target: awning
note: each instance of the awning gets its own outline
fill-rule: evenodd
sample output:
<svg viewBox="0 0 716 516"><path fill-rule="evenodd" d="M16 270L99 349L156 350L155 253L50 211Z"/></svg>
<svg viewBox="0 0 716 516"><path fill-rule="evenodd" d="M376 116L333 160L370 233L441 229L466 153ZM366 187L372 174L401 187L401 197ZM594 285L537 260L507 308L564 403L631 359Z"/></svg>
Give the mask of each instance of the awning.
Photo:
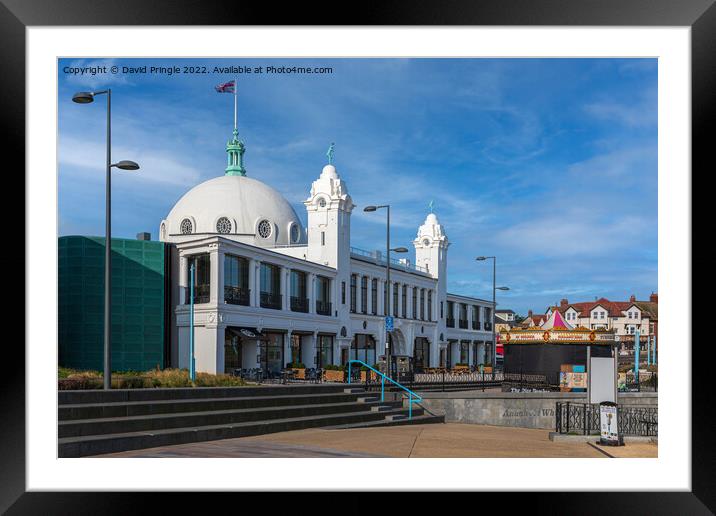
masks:
<svg viewBox="0 0 716 516"><path fill-rule="evenodd" d="M256 328L246 327L227 327L227 329L237 336L245 338L254 339L260 339L265 338L265 335Z"/></svg>

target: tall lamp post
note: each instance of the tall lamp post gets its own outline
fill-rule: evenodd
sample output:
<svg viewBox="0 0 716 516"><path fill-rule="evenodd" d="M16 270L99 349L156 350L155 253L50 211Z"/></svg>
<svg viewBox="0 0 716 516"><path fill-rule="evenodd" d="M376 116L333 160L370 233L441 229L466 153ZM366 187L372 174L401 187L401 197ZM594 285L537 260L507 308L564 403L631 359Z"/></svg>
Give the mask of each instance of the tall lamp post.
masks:
<svg viewBox="0 0 716 516"><path fill-rule="evenodd" d="M386 317L392 317L391 302L392 297L390 291L390 252L405 253L409 252L406 247L400 247L391 249L390 244L390 205L370 205L363 208L365 212L375 212L377 209L386 208L387 212L386 233L386 282L387 302L385 307ZM386 374L390 378L390 357L392 350L388 345L391 337L386 324Z"/></svg>
<svg viewBox="0 0 716 516"><path fill-rule="evenodd" d="M111 169L115 167L124 170L139 170L139 165L133 161L123 160L113 164L111 160L111 89L92 92L79 92L73 95L72 101L81 104L93 103L95 95L107 94L106 139L106 196L105 253L104 332L104 389L111 389Z"/></svg>
<svg viewBox="0 0 716 516"><path fill-rule="evenodd" d="M477 261L484 261L489 259L493 259L493 294L492 301L493 305L491 313L492 346L491 357L491 362L493 369L496 367L496 342L495 321L496 299L496 290L506 291L510 288L505 286L497 287L496 284L496 256L481 256L476 258Z"/></svg>

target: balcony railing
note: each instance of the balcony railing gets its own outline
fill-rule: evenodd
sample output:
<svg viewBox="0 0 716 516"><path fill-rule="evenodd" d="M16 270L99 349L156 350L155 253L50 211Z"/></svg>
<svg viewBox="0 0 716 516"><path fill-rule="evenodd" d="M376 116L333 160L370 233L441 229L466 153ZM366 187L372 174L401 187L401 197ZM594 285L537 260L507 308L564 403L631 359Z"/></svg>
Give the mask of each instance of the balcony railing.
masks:
<svg viewBox="0 0 716 516"><path fill-rule="evenodd" d="M307 313L309 306L307 298L291 296L290 301L290 305L291 311Z"/></svg>
<svg viewBox="0 0 716 516"><path fill-rule="evenodd" d="M474 321L473 319L472 324L472 329L475 330L480 330L480 321Z"/></svg>
<svg viewBox="0 0 716 516"><path fill-rule="evenodd" d="M262 308L277 309L279 310L282 309L282 295L273 293L265 292L262 291L260 294L260 305Z"/></svg>
<svg viewBox="0 0 716 516"><path fill-rule="evenodd" d="M250 306L250 290L242 287L224 286L224 297L225 303L230 304L237 305Z"/></svg>
<svg viewBox="0 0 716 516"><path fill-rule="evenodd" d="M331 303L326 301L316 300L316 313L320 315L324 315L328 316L332 315L332 308Z"/></svg>
<svg viewBox="0 0 716 516"><path fill-rule="evenodd" d="M446 326L454 328L455 326L455 319L453 318L448 317L447 319L446 317Z"/></svg>
<svg viewBox="0 0 716 516"><path fill-rule="evenodd" d="M200 285L194 285L194 304L208 303L210 296L210 284L202 284ZM186 304L190 304L190 287L186 287L186 296L185 298Z"/></svg>
<svg viewBox="0 0 716 516"><path fill-rule="evenodd" d="M467 329L468 327L468 321L466 320L461 320L463 319L459 320L459 328L463 329Z"/></svg>

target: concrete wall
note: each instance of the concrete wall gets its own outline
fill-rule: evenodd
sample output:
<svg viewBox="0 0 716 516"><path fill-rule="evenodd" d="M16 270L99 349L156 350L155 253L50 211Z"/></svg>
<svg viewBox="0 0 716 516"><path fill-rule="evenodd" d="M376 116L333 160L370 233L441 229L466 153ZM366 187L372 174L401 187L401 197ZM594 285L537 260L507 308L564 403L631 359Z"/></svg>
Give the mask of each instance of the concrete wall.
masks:
<svg viewBox="0 0 716 516"><path fill-rule="evenodd" d="M585 393L563 393L559 392L539 393L466 392L422 393L424 400L421 405L435 414L444 415L446 422L468 423L529 428L554 429L556 425L555 416L556 403L560 401L578 403L586 403ZM641 405L656 406L658 402L658 393L620 393L617 401L623 405Z"/></svg>

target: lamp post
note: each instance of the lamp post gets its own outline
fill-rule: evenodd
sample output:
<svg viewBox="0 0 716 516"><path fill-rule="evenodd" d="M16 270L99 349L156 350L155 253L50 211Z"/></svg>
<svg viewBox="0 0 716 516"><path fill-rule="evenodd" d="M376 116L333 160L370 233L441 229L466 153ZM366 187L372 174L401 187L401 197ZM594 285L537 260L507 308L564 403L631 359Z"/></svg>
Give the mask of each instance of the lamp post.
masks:
<svg viewBox="0 0 716 516"><path fill-rule="evenodd" d="M105 229L105 269L104 324L104 389L111 389L111 169L115 167L124 170L137 170L141 167L133 161L123 160L112 164L111 159L111 89L92 92L79 92L73 95L72 99L75 103L84 104L92 103L96 95L107 94L106 137L106 191L105 208L106 212Z"/></svg>
<svg viewBox="0 0 716 516"><path fill-rule="evenodd" d="M496 299L496 290L506 291L510 288L505 286L497 287L496 284L496 256L481 256L476 258L477 261L484 261L488 259L493 259L493 296L492 301L493 305L491 315L492 345L491 358L491 362L493 369L496 367L496 342L495 321Z"/></svg>
<svg viewBox="0 0 716 516"><path fill-rule="evenodd" d="M387 296L385 309L386 317L392 317L390 287L390 252L405 253L409 251L405 248L401 247L390 249L390 205L369 205L364 208L363 212L375 212L377 209L386 208L387 212L386 233L386 288ZM392 350L389 346L389 341L391 336L386 325L386 373L389 378L390 376L390 357Z"/></svg>

